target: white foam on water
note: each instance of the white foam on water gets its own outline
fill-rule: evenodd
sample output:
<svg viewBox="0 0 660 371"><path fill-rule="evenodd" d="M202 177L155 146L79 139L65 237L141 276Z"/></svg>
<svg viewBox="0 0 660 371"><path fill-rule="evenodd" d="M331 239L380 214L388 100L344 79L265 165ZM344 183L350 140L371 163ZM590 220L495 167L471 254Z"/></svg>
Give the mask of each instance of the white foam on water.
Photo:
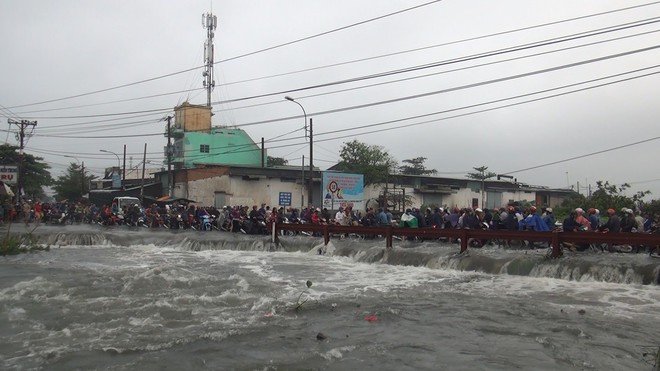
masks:
<svg viewBox="0 0 660 371"><path fill-rule="evenodd" d="M460 289L469 286L468 290L473 293L490 297L498 297L505 296L534 298L549 301L550 305L576 312L580 309L588 307L597 310L604 315L615 316L625 318L635 318L653 316L657 318L660 311L660 290L659 286L612 283L597 281L586 281L578 282L561 279L538 277L524 277L497 275L490 280L476 280L458 285L455 289ZM555 305L552 297L556 297Z"/></svg>
<svg viewBox="0 0 660 371"><path fill-rule="evenodd" d="M26 318L26 313L27 313L25 309L18 307L7 308L7 318L9 322L21 320Z"/></svg>
<svg viewBox="0 0 660 371"><path fill-rule="evenodd" d="M322 353L316 353L320 356L325 359L330 361L339 359L343 358L343 354L354 350L358 347L354 346L345 346L343 347L335 348L331 349L326 352Z"/></svg>

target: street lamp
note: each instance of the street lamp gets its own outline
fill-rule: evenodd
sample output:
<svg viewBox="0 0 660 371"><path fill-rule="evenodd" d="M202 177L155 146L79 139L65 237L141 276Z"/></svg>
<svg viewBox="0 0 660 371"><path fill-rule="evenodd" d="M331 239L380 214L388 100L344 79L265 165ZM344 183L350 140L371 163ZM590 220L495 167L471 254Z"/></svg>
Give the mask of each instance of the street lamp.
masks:
<svg viewBox="0 0 660 371"><path fill-rule="evenodd" d="M309 124L309 135L310 143L309 166L309 170L308 193L309 191L308 202L313 205L312 199L313 201L313 142L312 125L312 121L310 117ZM303 111L305 123L305 135L307 138L307 115L305 110L303 106L293 98L289 96L285 96L284 98L289 101L293 102L299 105Z"/></svg>
<svg viewBox="0 0 660 371"><path fill-rule="evenodd" d="M115 153L114 152L102 149L100 149L100 152L108 153L112 154L116 157L118 162L117 171L120 177L120 187L118 188L122 188L123 184L123 180L121 177L121 164L120 157Z"/></svg>

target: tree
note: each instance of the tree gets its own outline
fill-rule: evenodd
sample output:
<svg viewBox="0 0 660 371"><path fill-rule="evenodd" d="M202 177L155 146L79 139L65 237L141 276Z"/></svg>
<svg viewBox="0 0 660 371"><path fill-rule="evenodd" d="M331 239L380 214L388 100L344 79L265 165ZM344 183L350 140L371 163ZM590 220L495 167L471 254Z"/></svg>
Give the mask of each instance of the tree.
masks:
<svg viewBox="0 0 660 371"><path fill-rule="evenodd" d="M34 156L24 152L23 157L23 162L24 168L23 173L25 178L23 184L23 188L26 196L32 198L43 198L45 195L42 188L52 184L53 180L49 171L50 166L43 161L43 158ZM3 143L0 147L0 165L10 165L19 166L19 147Z"/></svg>
<svg viewBox="0 0 660 371"><path fill-rule="evenodd" d="M96 179L97 177L93 175L88 175L86 170L85 170L79 165L75 163L71 163L64 174L55 180L53 188L56 193L56 199L78 200L82 198L84 194L88 194L90 181Z"/></svg>
<svg viewBox="0 0 660 371"><path fill-rule="evenodd" d="M280 157L275 157L267 156L267 165L268 167L279 166L283 166L288 165L288 160L285 159Z"/></svg>
<svg viewBox="0 0 660 371"><path fill-rule="evenodd" d="M567 215L574 210L579 207L585 210L592 207L600 210L602 216L608 208L612 208L618 212L622 207L634 209L639 206L640 209L644 210L644 204L641 199L650 193L650 191L639 191L631 196L627 196L623 193L631 186L626 183L619 186L611 184L607 181L596 181L597 188L589 198L575 192L573 197L566 199L558 210L557 215Z"/></svg>
<svg viewBox="0 0 660 371"><path fill-rule="evenodd" d="M471 179L480 180L481 182L481 206L483 209L485 202L485 196L484 192L485 184L485 180L496 176L496 173L491 172L487 172L488 166L483 166L479 167L472 168L477 172L467 173L467 177Z"/></svg>
<svg viewBox="0 0 660 371"><path fill-rule="evenodd" d="M406 175L427 175L436 174L438 170L432 169L425 169L424 163L427 158L425 157L418 157L416 158L403 160L402 162L408 165L403 165L399 167L400 173Z"/></svg>
<svg viewBox="0 0 660 371"><path fill-rule="evenodd" d="M364 175L364 181L365 185L385 183L389 174L394 173L397 167L397 161L386 152L381 146L365 144L356 140L344 144L340 151L340 162L334 167L338 170L353 173L360 173Z"/></svg>

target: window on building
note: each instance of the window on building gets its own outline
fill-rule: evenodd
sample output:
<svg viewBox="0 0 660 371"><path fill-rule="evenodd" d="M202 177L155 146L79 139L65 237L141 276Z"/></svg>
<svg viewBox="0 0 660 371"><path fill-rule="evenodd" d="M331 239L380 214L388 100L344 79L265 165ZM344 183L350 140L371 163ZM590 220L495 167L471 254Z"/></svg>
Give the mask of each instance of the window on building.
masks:
<svg viewBox="0 0 660 371"><path fill-rule="evenodd" d="M210 146L206 144L201 144L200 147L200 152L203 153L209 153L210 151Z"/></svg>
<svg viewBox="0 0 660 371"><path fill-rule="evenodd" d="M474 208L479 206L479 199L477 198L472 198L472 207Z"/></svg>

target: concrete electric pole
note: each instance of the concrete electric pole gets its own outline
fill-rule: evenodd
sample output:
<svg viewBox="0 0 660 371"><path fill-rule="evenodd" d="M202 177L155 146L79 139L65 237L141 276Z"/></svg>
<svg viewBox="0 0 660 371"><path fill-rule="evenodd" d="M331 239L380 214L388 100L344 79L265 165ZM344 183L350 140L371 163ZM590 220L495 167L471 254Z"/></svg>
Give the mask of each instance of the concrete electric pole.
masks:
<svg viewBox="0 0 660 371"><path fill-rule="evenodd" d="M23 152L25 144L25 129L31 125L33 129L37 126L37 121L22 120L16 121L8 118L8 123L11 125L16 125L19 129L19 155L18 178L17 185L16 202L19 203L21 195L23 194L25 169L24 168L24 152Z"/></svg>

